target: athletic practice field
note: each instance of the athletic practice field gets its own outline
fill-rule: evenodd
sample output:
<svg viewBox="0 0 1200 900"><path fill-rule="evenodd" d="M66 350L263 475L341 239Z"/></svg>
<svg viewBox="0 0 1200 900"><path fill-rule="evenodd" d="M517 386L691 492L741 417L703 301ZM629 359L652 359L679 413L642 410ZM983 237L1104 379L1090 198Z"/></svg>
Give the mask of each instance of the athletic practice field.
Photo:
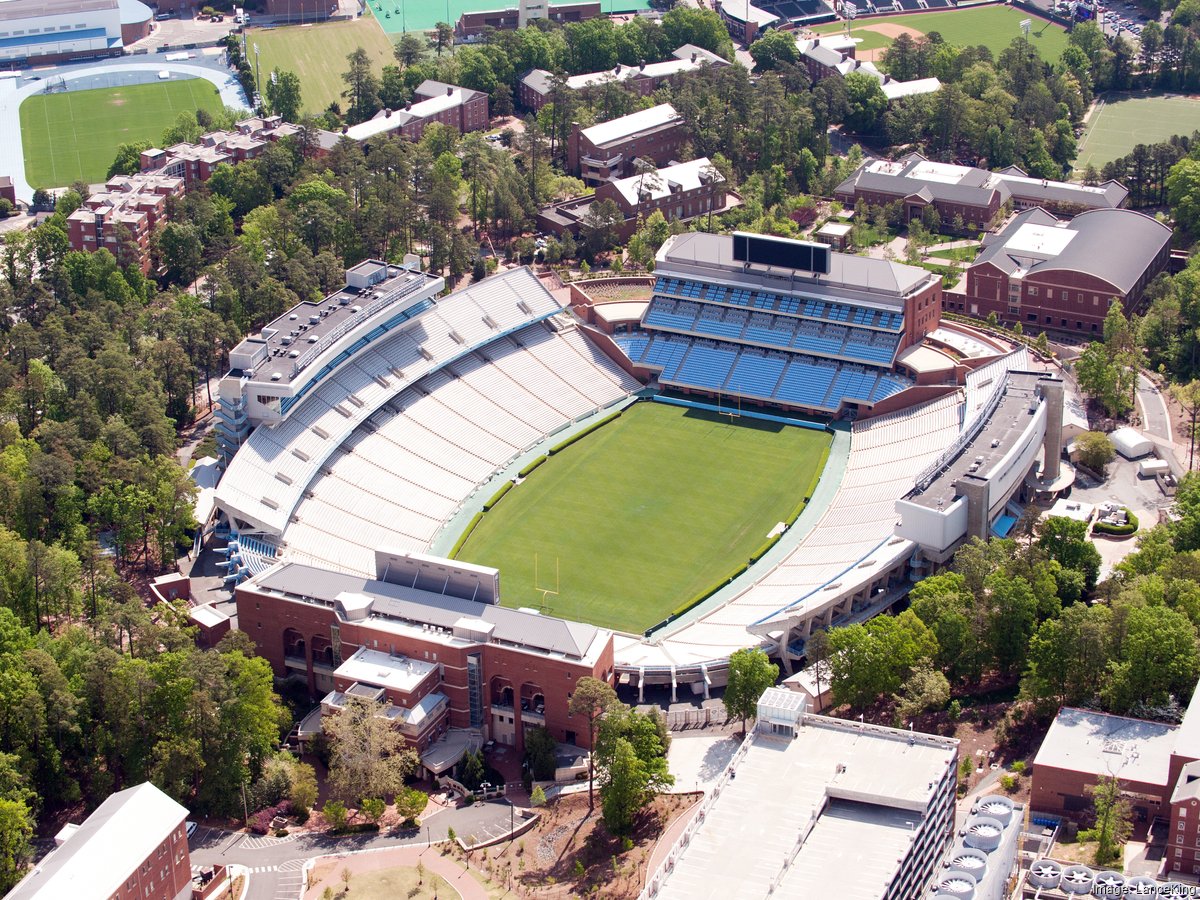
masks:
<svg viewBox="0 0 1200 900"><path fill-rule="evenodd" d="M915 37L937 30L948 44L964 46L986 45L996 56L1021 34L1019 24L1023 19L1032 18L1030 40L1045 60L1056 61L1067 45L1067 33L1060 26L1010 6L990 5L976 8L864 18L851 23L850 36L861 39L856 56L863 60L876 59L878 52L889 46L894 38L906 32ZM818 26L813 31L825 34L844 31L845 23L839 22Z"/></svg>
<svg viewBox="0 0 1200 900"><path fill-rule="evenodd" d="M1134 94L1110 92L1102 97L1093 110L1087 123L1086 130L1078 145L1078 155L1074 164L1077 171L1082 171L1091 163L1098 171L1107 163L1126 155L1138 144L1155 144L1175 135L1190 135L1200 128L1200 101L1177 95L1162 95Z"/></svg>
<svg viewBox="0 0 1200 900"><path fill-rule="evenodd" d="M346 103L341 95L346 88L342 76L348 69L347 56L361 46L375 62L377 74L386 65L395 64L392 40L367 16L356 20L266 29L251 29L246 39L252 62L254 44L258 45L261 76L265 82L273 68L295 72L300 78L304 111L316 114L322 111L332 102Z"/></svg>
<svg viewBox="0 0 1200 900"><path fill-rule="evenodd" d="M516 5L492 0L367 0L368 5L388 34L398 34L404 31L432 31L440 21L454 25L463 12L477 12L508 8ZM648 0L601 0L601 9L604 16L616 12L629 12L651 8Z"/></svg>
<svg viewBox="0 0 1200 900"><path fill-rule="evenodd" d="M197 78L108 88L32 95L20 107L23 149L27 180L34 187L52 188L65 186L77 180L93 183L104 181L119 144L142 140L158 143L164 130L173 123L180 112L203 108L214 111L222 109L217 88L208 80Z"/></svg>
<svg viewBox="0 0 1200 900"><path fill-rule="evenodd" d="M507 493L482 519L457 556L463 560L500 568L503 604L512 607L542 607L542 589L559 591L546 596L544 612L630 632L642 632L703 591L728 577L762 546L777 523L787 519L811 489L831 436L821 431L644 402L553 456Z"/></svg>

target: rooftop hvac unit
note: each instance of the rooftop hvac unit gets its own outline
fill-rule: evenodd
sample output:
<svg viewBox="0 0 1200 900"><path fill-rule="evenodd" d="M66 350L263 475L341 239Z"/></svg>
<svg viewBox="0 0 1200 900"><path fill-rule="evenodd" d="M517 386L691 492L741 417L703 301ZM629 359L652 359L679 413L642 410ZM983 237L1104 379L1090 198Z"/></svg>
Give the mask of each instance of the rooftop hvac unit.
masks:
<svg viewBox="0 0 1200 900"><path fill-rule="evenodd" d="M963 842L969 847L986 852L990 852L999 846L1004 827L998 820L984 816L973 816L967 823Z"/></svg>
<svg viewBox="0 0 1200 900"><path fill-rule="evenodd" d="M971 812L996 820L1006 827L1011 820L1014 807L1013 801L1006 797L993 795L981 799Z"/></svg>
<svg viewBox="0 0 1200 900"><path fill-rule="evenodd" d="M1126 883L1125 896L1154 896L1159 888L1159 883L1154 878L1147 876L1136 876L1128 879Z"/></svg>
<svg viewBox="0 0 1200 900"><path fill-rule="evenodd" d="M937 885L937 894L957 898L957 900L973 900L976 888L976 878L969 873L958 870L951 870L940 878Z"/></svg>
<svg viewBox="0 0 1200 900"><path fill-rule="evenodd" d="M1111 871L1105 871L1095 876L1093 887L1094 895L1098 897L1121 897L1127 895L1124 876L1119 873Z"/></svg>
<svg viewBox="0 0 1200 900"><path fill-rule="evenodd" d="M1076 895L1083 895L1091 893L1094 882L1094 875L1089 867L1081 865L1073 865L1064 870L1060 884L1060 889L1069 894Z"/></svg>
<svg viewBox="0 0 1200 900"><path fill-rule="evenodd" d="M1053 889L1059 886L1062 876L1062 867L1058 862L1047 859L1035 861L1030 868L1028 880L1031 885L1038 888Z"/></svg>
<svg viewBox="0 0 1200 900"><path fill-rule="evenodd" d="M967 872L974 876L977 882L981 877L986 869L988 860L987 855L981 850L971 848L959 847L950 856L947 864L948 868Z"/></svg>

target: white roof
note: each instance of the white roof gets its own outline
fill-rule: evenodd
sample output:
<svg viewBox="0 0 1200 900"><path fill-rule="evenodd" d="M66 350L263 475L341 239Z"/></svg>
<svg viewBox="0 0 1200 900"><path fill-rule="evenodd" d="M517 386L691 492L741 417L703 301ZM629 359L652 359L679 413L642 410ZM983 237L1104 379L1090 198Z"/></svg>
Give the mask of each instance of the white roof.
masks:
<svg viewBox="0 0 1200 900"><path fill-rule="evenodd" d="M1095 508L1094 504L1086 503L1082 501L1059 498L1051 508L1043 514L1042 518L1055 517L1063 517L1085 522L1089 520Z"/></svg>
<svg viewBox="0 0 1200 900"><path fill-rule="evenodd" d="M210 628L220 624L229 620L230 617L209 604L205 604L190 608L188 611L188 616L199 625Z"/></svg>
<svg viewBox="0 0 1200 900"><path fill-rule="evenodd" d="M975 170L969 167L924 160L916 166L908 173L908 177L919 180L933 181L950 184L956 184ZM901 162L896 164L902 169L906 163ZM881 171L879 167L874 167L872 171Z"/></svg>
<svg viewBox="0 0 1200 900"><path fill-rule="evenodd" d="M1077 234L1065 226L1065 222L1058 226L1048 226L1031 222L1027 222L1019 227L1005 243L1005 249L1011 253L1022 254L1031 254L1048 258L1057 257Z"/></svg>
<svg viewBox="0 0 1200 900"><path fill-rule="evenodd" d="M1175 746L1177 727L1153 722L1068 707L1061 710L1051 726L1034 760L1035 769L1045 766L1101 776L1118 775L1122 780L1165 786L1168 779L1171 752Z"/></svg>
<svg viewBox="0 0 1200 900"><path fill-rule="evenodd" d="M61 898L106 900L118 892L129 877L174 830L180 829L189 812L149 782L116 793L107 798L60 847L45 857L7 896L11 900L57 900Z"/></svg>
<svg viewBox="0 0 1200 900"><path fill-rule="evenodd" d="M890 79L881 83L881 88L888 101L903 97L934 93L942 87L940 80L934 76L905 82Z"/></svg>
<svg viewBox="0 0 1200 900"><path fill-rule="evenodd" d="M359 141L394 130L413 120L431 117L442 111L462 105L465 101L465 92L460 88L454 88L451 92L439 95L413 104L404 110L390 111L381 111L374 118L350 127L345 133L350 139Z"/></svg>
<svg viewBox="0 0 1200 900"><path fill-rule="evenodd" d="M602 146L617 140L622 140L636 134L674 122L682 122L681 118L671 104L662 104L583 129L581 135L596 146Z"/></svg>
<svg viewBox="0 0 1200 900"><path fill-rule="evenodd" d="M715 182L724 182L723 178L706 156L701 158L616 180L613 184L631 206L639 203L639 190L649 194L642 200L656 200L681 191L688 191L697 189L704 183L701 176L707 172L711 173Z"/></svg>
<svg viewBox="0 0 1200 900"><path fill-rule="evenodd" d="M917 830L879 821L880 816L919 822L956 757L958 741L861 723L807 715L794 740L754 732L744 757L736 763L736 778L728 781L657 895L660 900L722 900L735 897L764 897L812 816L818 814L816 825L785 878L779 897L882 898ZM862 859L855 866L830 866L825 854L837 842ZM833 811L825 807L826 799L858 801ZM837 834L837 841L819 839L827 830ZM886 807L877 813L863 803Z"/></svg>
<svg viewBox="0 0 1200 900"><path fill-rule="evenodd" d="M1132 459L1153 451L1153 442L1136 430L1128 426L1124 426L1115 430L1108 435L1119 453L1128 458Z"/></svg>
<svg viewBox="0 0 1200 900"><path fill-rule="evenodd" d="M353 655L342 663L334 672L335 676L365 684L406 693L417 687L438 665L408 657L399 657L380 651L360 647Z"/></svg>
<svg viewBox="0 0 1200 900"><path fill-rule="evenodd" d="M822 226L817 232L817 236L823 236L842 237L850 233L853 229L853 225L845 222L829 222Z"/></svg>

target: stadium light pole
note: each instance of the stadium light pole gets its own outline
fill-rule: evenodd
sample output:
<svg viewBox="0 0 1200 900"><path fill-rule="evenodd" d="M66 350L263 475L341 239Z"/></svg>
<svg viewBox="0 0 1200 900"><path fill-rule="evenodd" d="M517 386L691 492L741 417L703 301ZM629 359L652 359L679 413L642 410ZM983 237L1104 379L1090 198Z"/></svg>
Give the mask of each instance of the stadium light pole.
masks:
<svg viewBox="0 0 1200 900"><path fill-rule="evenodd" d="M260 112L262 108L262 91L259 58L259 46L256 41L253 46L255 58L255 81L256 91L258 95L258 105Z"/></svg>

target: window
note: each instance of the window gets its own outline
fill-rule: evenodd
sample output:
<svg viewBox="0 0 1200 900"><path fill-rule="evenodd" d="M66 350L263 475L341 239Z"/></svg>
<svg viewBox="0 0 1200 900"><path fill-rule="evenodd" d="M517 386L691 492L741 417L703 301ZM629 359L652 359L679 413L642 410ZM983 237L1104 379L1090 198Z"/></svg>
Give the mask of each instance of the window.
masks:
<svg viewBox="0 0 1200 900"><path fill-rule="evenodd" d="M1048 300L1053 299L1053 289L1048 288L1047 291L1047 295L1046 295Z"/></svg>
<svg viewBox="0 0 1200 900"><path fill-rule="evenodd" d="M1185 827L1185 823L1181 819L1177 824L1177 830L1179 831L1183 831Z"/></svg>
<svg viewBox="0 0 1200 900"><path fill-rule="evenodd" d="M1175 857L1178 858L1182 856L1182 849L1177 847L1175 850Z"/></svg>
<svg viewBox="0 0 1200 900"><path fill-rule="evenodd" d="M1033 297L1037 297L1039 293L1038 286L1031 285L1027 288L1029 296Z"/></svg>

